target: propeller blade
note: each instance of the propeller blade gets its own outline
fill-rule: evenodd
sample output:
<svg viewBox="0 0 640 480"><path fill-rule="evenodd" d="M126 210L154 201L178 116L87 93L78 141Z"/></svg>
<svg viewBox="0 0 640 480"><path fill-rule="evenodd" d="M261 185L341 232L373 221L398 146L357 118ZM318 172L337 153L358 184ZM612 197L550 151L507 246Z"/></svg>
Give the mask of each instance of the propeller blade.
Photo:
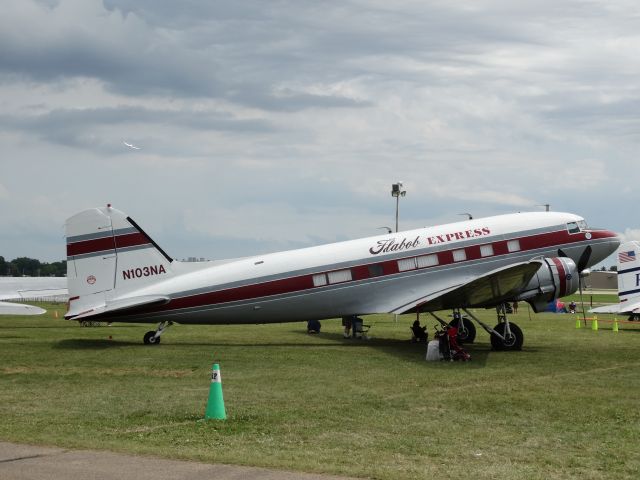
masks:
<svg viewBox="0 0 640 480"><path fill-rule="evenodd" d="M585 249L581 255L577 263L578 271L581 272L587 267L592 251L592 247L590 245L585 248Z"/></svg>

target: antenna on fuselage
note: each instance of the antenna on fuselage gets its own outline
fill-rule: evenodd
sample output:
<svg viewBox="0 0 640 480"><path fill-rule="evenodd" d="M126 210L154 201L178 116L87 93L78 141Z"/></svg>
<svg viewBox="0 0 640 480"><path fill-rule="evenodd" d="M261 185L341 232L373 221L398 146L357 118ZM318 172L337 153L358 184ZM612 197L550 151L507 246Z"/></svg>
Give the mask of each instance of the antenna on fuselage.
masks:
<svg viewBox="0 0 640 480"><path fill-rule="evenodd" d="M467 216L469 220L473 219L473 218L472 214L471 214L467 212L463 213L459 213L458 215L463 215Z"/></svg>
<svg viewBox="0 0 640 480"><path fill-rule="evenodd" d="M550 211L550 204L546 203L548 204L540 204L535 206L545 207L545 211L548 212Z"/></svg>

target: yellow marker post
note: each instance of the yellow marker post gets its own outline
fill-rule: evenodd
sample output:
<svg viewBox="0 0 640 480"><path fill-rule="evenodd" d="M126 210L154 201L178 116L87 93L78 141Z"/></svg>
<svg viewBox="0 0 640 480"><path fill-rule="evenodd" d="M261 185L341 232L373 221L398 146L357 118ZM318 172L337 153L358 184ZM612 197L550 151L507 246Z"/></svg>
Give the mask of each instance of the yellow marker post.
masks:
<svg viewBox="0 0 640 480"><path fill-rule="evenodd" d="M614 317L613 328L613 332L618 332L619 330L617 317Z"/></svg>
<svg viewBox="0 0 640 480"><path fill-rule="evenodd" d="M594 331L598 331L598 321L597 316L594 316L592 320L592 330Z"/></svg>
<svg viewBox="0 0 640 480"><path fill-rule="evenodd" d="M577 315L576 318L576 322L575 327L576 329L580 329L581 327L581 322L579 317Z"/></svg>

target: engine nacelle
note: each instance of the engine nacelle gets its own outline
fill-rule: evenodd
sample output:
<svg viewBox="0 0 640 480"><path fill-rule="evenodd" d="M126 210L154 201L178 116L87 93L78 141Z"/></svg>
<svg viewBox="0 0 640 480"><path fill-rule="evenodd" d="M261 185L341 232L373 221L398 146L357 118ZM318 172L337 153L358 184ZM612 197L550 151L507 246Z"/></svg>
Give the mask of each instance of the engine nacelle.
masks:
<svg viewBox="0 0 640 480"><path fill-rule="evenodd" d="M529 283L516 299L529 302L535 313L545 310L549 302L562 297L575 293L579 288L580 276L576 265L574 261L567 257L543 258L544 263L536 273Z"/></svg>

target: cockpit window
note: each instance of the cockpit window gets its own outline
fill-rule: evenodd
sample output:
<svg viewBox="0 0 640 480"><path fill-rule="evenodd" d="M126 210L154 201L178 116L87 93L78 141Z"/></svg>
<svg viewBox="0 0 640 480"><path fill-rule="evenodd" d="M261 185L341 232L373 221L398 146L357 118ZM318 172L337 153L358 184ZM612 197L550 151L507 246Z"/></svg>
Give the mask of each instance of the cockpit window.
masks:
<svg viewBox="0 0 640 480"><path fill-rule="evenodd" d="M587 224L585 220L581 220L577 222L578 226L582 232L583 231L587 230Z"/></svg>
<svg viewBox="0 0 640 480"><path fill-rule="evenodd" d="M567 229L570 234L578 233L581 231L579 226L578 223L579 222L570 222L568 223L567 224Z"/></svg>

